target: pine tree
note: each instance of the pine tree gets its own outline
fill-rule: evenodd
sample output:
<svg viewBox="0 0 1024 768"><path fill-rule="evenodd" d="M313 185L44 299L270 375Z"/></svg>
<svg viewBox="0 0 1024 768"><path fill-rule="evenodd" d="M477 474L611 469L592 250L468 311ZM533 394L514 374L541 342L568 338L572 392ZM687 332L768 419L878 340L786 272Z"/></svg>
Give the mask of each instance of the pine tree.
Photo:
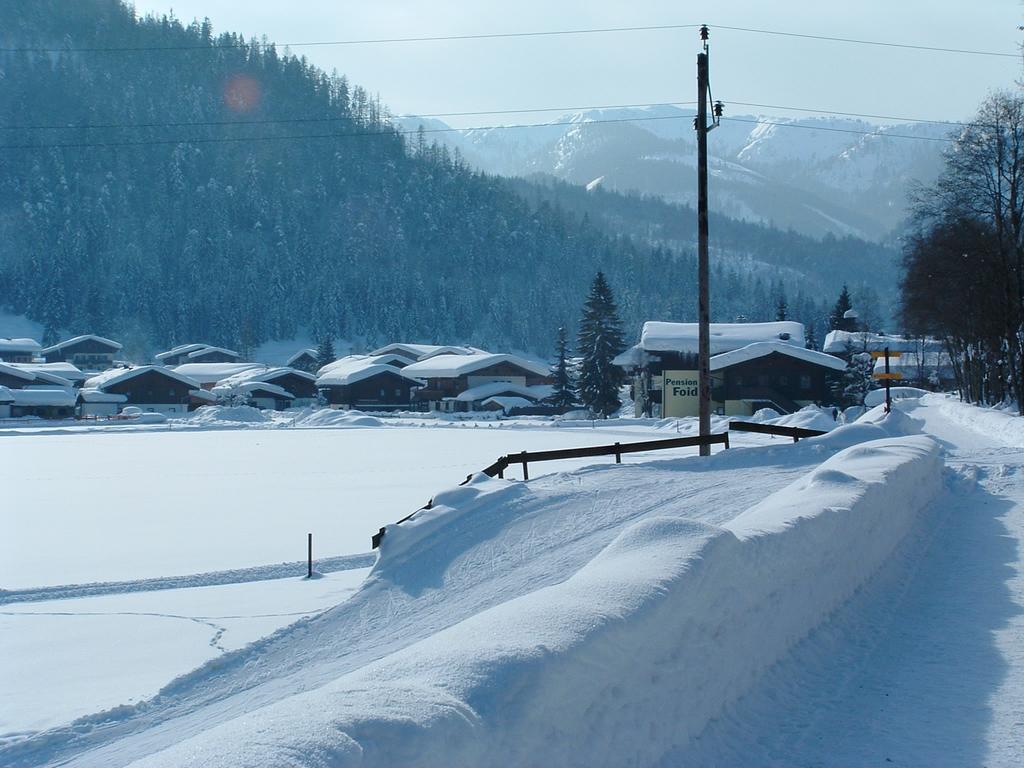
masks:
<svg viewBox="0 0 1024 768"><path fill-rule="evenodd" d="M570 408L575 404L577 396L568 360L567 332L564 326L559 328L556 345L556 361L551 370L554 381L552 394L545 399L546 403L558 408Z"/></svg>
<svg viewBox="0 0 1024 768"><path fill-rule="evenodd" d="M869 352L852 353L841 383L842 389L841 395L844 402L848 405L863 405L866 394L876 387L873 376L874 366L874 359Z"/></svg>
<svg viewBox="0 0 1024 768"><path fill-rule="evenodd" d="M331 338L325 335L320 341L317 348L317 363L320 368L334 361L336 357Z"/></svg>
<svg viewBox="0 0 1024 768"><path fill-rule="evenodd" d="M806 325L805 347L808 349L816 350L818 345L816 334L815 323L812 321Z"/></svg>
<svg viewBox="0 0 1024 768"><path fill-rule="evenodd" d="M776 321L784 321L788 319L788 309L785 295L780 293L776 307Z"/></svg>
<svg viewBox="0 0 1024 768"><path fill-rule="evenodd" d="M837 330L841 328L845 313L852 309L852 305L847 286L844 284L840 295L829 317L829 326L830 330Z"/></svg>
<svg viewBox="0 0 1024 768"><path fill-rule="evenodd" d="M613 358L625 349L621 323L611 290L603 274L600 270L594 280L583 310L578 337L577 349L582 358L578 382L579 396L585 406L595 413L606 418L619 407L618 389L624 378L623 370L612 364Z"/></svg>

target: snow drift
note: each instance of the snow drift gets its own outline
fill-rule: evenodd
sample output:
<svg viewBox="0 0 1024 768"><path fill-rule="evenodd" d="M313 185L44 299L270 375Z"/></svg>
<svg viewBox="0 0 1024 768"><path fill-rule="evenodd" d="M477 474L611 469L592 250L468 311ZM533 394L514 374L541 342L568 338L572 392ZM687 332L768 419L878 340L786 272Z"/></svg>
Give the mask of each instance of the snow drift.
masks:
<svg viewBox="0 0 1024 768"><path fill-rule="evenodd" d="M650 517L632 525L567 579L492 607L317 688L282 699L196 735L135 764L149 766L315 766L647 765L684 749L726 705L744 695L763 672L842 603L881 566L940 488L941 464L937 446L929 437L913 436L878 440L844 449L809 474L720 527L676 517ZM461 520L504 482L477 478L470 485L438 497L435 509L405 535L387 536L372 578L385 581L436 549L409 546L425 536L450 538L456 548ZM845 431L883 432L869 424L841 429L819 440L837 442Z"/></svg>

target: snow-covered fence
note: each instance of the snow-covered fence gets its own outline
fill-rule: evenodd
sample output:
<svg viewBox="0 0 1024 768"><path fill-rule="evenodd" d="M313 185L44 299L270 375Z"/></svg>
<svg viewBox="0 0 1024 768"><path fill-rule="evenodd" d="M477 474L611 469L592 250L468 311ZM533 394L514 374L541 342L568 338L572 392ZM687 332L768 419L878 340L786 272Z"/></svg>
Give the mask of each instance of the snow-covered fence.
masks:
<svg viewBox="0 0 1024 768"><path fill-rule="evenodd" d="M737 431L791 437L795 443L804 438L809 438L828 434L824 431L797 427L741 421L729 421L729 431Z"/></svg>
<svg viewBox="0 0 1024 768"><path fill-rule="evenodd" d="M504 478L504 472L511 464L521 464L525 481L529 479L528 465L532 462L539 462L615 455L617 463L621 463L622 454L638 452L645 452L684 447L723 445L726 449L730 448L728 432L704 436L652 440L577 448L530 452L526 451L503 456L478 473L493 477ZM386 532L386 527L382 527L372 538L372 548L377 549ZM417 512L432 508L433 500L395 523L399 525L412 518ZM471 475L459 485L464 485L472 479Z"/></svg>

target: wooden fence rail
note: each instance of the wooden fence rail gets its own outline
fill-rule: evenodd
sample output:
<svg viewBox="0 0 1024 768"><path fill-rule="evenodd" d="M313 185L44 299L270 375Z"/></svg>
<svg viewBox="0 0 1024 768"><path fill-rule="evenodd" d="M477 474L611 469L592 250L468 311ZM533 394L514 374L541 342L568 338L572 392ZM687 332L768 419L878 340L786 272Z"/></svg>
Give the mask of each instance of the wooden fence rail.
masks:
<svg viewBox="0 0 1024 768"><path fill-rule="evenodd" d="M763 424L741 421L730 421L728 430L791 437L796 443L802 438L807 438L827 434L823 431L803 428Z"/></svg>
<svg viewBox="0 0 1024 768"><path fill-rule="evenodd" d="M729 448L728 432L701 437L675 438L595 446L579 448L530 452L526 451L501 457L491 465L481 471L486 476L503 478L505 470L512 464L522 464L524 481L529 479L528 468L529 463L536 462L614 455L617 463L621 463L621 455L625 453L641 452L686 447L721 444ZM372 548L377 549L385 534L386 527L382 527L372 538ZM407 521L418 512L432 508L432 498L427 504L398 521L396 525ZM471 474L460 485L465 485L472 478Z"/></svg>

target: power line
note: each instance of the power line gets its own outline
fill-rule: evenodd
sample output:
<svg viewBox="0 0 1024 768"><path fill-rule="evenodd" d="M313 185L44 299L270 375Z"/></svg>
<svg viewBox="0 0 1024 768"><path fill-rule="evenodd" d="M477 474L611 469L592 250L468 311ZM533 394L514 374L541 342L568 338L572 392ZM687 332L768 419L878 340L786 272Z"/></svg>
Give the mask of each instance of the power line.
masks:
<svg viewBox="0 0 1024 768"><path fill-rule="evenodd" d="M355 121L359 119L351 116L335 116L333 117L278 118L247 120L229 120L129 123L94 123L75 125L0 125L0 130L81 130L104 129L132 129L178 127L208 127L306 123L321 123ZM665 101L644 103L556 107L488 110L455 112L431 113L403 116L395 116L391 119L408 119L542 113L547 112L561 112L584 111L603 109L620 109L643 108L658 106L681 106L692 105L697 102L677 102Z"/></svg>
<svg viewBox="0 0 1024 768"><path fill-rule="evenodd" d="M666 24L662 25L633 26L537 31L481 33L477 34L355 39L319 41L304 41L266 44L291 48L363 45L523 38L697 29L701 24ZM834 36L724 25L709 25L714 29L851 44L955 54L1012 58L1018 58L1020 54L976 49L968 49ZM252 44L244 41L233 44L213 41L208 44L160 46L67 47L63 48L41 47L0 48L0 52L13 53L134 53L138 52L215 51L247 47Z"/></svg>
<svg viewBox="0 0 1024 768"><path fill-rule="evenodd" d="M947 53L1014 58L1019 58L1021 54L972 49L965 49L883 41L850 38L783 31L720 25L714 25L713 29L718 29L751 33L807 39L894 48Z"/></svg>
<svg viewBox="0 0 1024 768"><path fill-rule="evenodd" d="M341 46L356 45L385 44L517 38L633 32L660 31L699 28L698 24L661 25L574 29L562 30L445 35L414 37L380 38L301 42L270 43L284 47ZM87 52L113 53L130 52L207 50L212 51L246 47L250 43L224 44L216 43L208 45L91 47L79 48L0 48L0 52L51 53L72 52L76 53Z"/></svg>
<svg viewBox="0 0 1024 768"><path fill-rule="evenodd" d="M8 145L0 145L0 150L111 148L186 144L206 144L318 139L343 139L382 136L393 137L419 135L421 130L396 130L392 129L351 133L335 133L259 136L209 137L133 140L104 142L74 142ZM422 134L437 134L478 130L505 130L546 127L645 122L660 120L693 119L691 115L676 115L652 116L588 120L584 122L570 121L505 125L478 126L467 128L441 128L423 129ZM769 125L786 128L817 130L867 136L878 135L877 132L778 122L760 119L732 118L721 118L734 122ZM951 138L885 133L884 137L950 143L956 141Z"/></svg>
<svg viewBox="0 0 1024 768"><path fill-rule="evenodd" d="M778 122L769 120L728 117L724 117L720 119L735 122L810 130L815 130L867 136L878 135L890 138L894 138L949 143L955 143L955 139L948 137L933 137L907 134L881 133L874 131L863 131L852 129L791 123Z"/></svg>
<svg viewBox="0 0 1024 768"><path fill-rule="evenodd" d="M867 113L841 111L758 103L729 100L729 105L743 106L827 115L865 118L940 125L947 125L957 127L969 127L981 124L976 123L946 120L938 120L922 118L915 118Z"/></svg>

